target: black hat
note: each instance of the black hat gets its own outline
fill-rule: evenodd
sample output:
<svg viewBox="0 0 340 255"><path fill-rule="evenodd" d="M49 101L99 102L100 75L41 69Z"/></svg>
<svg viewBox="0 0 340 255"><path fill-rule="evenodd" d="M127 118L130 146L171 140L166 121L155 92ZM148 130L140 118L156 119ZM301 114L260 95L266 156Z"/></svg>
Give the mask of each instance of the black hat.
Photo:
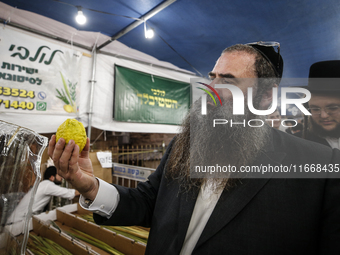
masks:
<svg viewBox="0 0 340 255"><path fill-rule="evenodd" d="M283 59L279 52L276 52L273 46L267 46L255 43L253 43L247 44L252 47L256 50L271 64L275 71L278 78L282 78L283 70L284 62L283 64Z"/></svg>
<svg viewBox="0 0 340 255"><path fill-rule="evenodd" d="M312 92L321 92L328 93L340 92L340 60L331 60L325 61L317 62L311 65L309 72L309 77L307 89Z"/></svg>

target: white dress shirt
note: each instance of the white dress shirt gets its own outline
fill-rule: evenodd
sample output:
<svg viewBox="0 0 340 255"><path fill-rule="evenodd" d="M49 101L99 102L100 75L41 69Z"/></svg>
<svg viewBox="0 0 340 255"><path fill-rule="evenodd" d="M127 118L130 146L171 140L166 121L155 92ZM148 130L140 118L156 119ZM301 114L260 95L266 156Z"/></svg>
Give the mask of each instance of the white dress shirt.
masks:
<svg viewBox="0 0 340 255"><path fill-rule="evenodd" d="M340 149L340 138L326 137L325 138L329 144L330 144L331 148L335 148Z"/></svg>
<svg viewBox="0 0 340 255"><path fill-rule="evenodd" d="M223 187L212 187L214 186L211 181L213 179L208 179L207 184L202 186L198 195L194 209L191 218L190 222L182 249L180 255L186 255L191 254L203 231L223 191Z"/></svg>
<svg viewBox="0 0 340 255"><path fill-rule="evenodd" d="M44 180L40 182L34 199L34 203L32 209L33 213L35 213L42 212L45 206L47 205L51 198L51 196L55 196L64 198L69 199L73 199L75 196L75 189L70 189L62 187L49 180Z"/></svg>
<svg viewBox="0 0 340 255"><path fill-rule="evenodd" d="M44 180L40 182L34 197L34 202L32 206L32 213L41 213L50 200L51 196L57 196L62 197L68 199L73 199L75 196L75 189L68 189L57 185L53 182L49 180ZM28 210L30 200L31 198L32 188L20 201L15 209L7 220L7 224L19 222L25 220Z"/></svg>
<svg viewBox="0 0 340 255"><path fill-rule="evenodd" d="M102 216L103 217L110 218L115 210L119 202L119 194L116 188L112 185L98 178L97 179L99 182L99 189L96 197L93 201L89 207L85 203L85 199L81 194L80 196L79 203L81 207L85 209L98 214Z"/></svg>

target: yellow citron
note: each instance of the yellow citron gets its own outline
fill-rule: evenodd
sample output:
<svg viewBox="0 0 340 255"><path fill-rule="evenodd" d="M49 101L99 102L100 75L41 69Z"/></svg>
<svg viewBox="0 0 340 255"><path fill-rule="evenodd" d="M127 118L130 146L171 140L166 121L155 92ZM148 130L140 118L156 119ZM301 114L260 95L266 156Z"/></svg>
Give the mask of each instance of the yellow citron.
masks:
<svg viewBox="0 0 340 255"><path fill-rule="evenodd" d="M87 138L85 129L82 123L78 121L75 119L67 119L65 122L60 125L56 133L56 141L57 143L60 138L64 138L67 145L70 140L74 140L75 142L79 147L79 153L82 151L86 144Z"/></svg>

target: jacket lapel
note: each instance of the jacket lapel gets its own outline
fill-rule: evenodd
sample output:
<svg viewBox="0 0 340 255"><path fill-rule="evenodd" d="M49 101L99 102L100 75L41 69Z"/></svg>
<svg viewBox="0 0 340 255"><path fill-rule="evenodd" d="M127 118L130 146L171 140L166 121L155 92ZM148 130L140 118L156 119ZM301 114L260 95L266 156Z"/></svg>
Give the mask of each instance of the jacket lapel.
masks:
<svg viewBox="0 0 340 255"><path fill-rule="evenodd" d="M245 179L233 189L228 191L223 191L220 198L199 239L194 249L196 249L229 223L252 199L263 187L269 180L272 174L267 174L265 179ZM254 165L261 165L269 164L272 166L279 165L282 161L285 156L285 153L279 152L267 152L262 154L255 163Z"/></svg>
<svg viewBox="0 0 340 255"><path fill-rule="evenodd" d="M308 134L307 132L306 139L312 141L325 145L329 147L331 147L325 138L323 138L314 134L309 132Z"/></svg>

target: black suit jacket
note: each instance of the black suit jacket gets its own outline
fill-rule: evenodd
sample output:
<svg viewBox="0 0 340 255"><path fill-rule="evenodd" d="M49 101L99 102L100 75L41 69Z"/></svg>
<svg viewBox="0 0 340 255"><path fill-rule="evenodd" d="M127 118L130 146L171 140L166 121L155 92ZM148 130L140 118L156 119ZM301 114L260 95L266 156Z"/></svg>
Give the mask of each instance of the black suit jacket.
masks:
<svg viewBox="0 0 340 255"><path fill-rule="evenodd" d="M194 249L193 254L265 255L340 254L340 184L339 179L290 179L265 178L267 179L245 179L238 185L231 190L223 192L207 224ZM139 225L151 227L146 253L158 255L171 254L179 254L188 228L198 192L197 190L186 193L179 192L178 182L167 179L164 175L164 169L171 147L170 145L155 173L150 176L148 181L140 184L134 189L116 186L120 194L120 201L110 220L94 214L94 219L98 224L117 225ZM334 163L340 163L339 151L272 129L272 143L262 155L258 158L257 163L276 165L303 164L319 163L323 164Z"/></svg>
<svg viewBox="0 0 340 255"><path fill-rule="evenodd" d="M313 133L309 132L308 131L305 137L305 139L315 142L325 145L329 147L331 147L329 143L328 144L327 140Z"/></svg>

